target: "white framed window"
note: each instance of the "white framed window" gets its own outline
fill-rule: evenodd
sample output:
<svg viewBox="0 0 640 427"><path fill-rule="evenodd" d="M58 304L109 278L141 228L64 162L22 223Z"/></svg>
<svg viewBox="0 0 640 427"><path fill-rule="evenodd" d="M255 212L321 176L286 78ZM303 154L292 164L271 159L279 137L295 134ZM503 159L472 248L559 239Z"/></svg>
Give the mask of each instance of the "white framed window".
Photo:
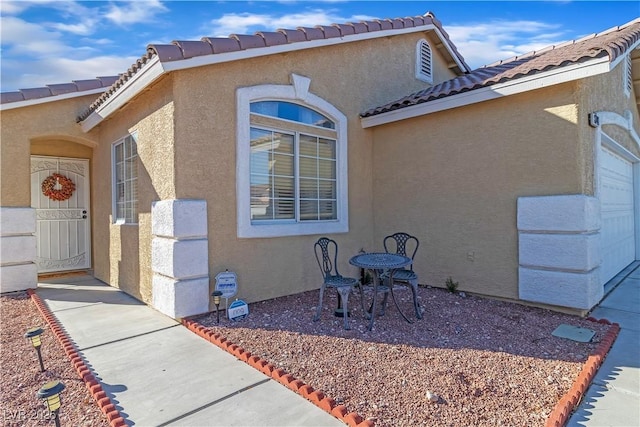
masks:
<svg viewBox="0 0 640 427"><path fill-rule="evenodd" d="M632 66L631 55L632 54L628 53L625 58L624 65L625 69L624 70L623 82L625 95L630 98L633 81L632 80Z"/></svg>
<svg viewBox="0 0 640 427"><path fill-rule="evenodd" d="M237 235L244 238L271 237L348 232L347 157L347 121L345 116L329 103L308 92L309 79L293 75L293 85L263 85L237 89L238 113L236 181L238 226Z"/></svg>
<svg viewBox="0 0 640 427"><path fill-rule="evenodd" d="M432 56L431 48L429 44L424 38L418 41L416 48L416 71L415 69L416 78L431 84L433 81Z"/></svg>
<svg viewBox="0 0 640 427"><path fill-rule="evenodd" d="M112 186L112 203L113 221L116 223L129 223L134 224L138 222L138 169L137 139L135 135L129 135L112 144L112 175L113 179Z"/></svg>

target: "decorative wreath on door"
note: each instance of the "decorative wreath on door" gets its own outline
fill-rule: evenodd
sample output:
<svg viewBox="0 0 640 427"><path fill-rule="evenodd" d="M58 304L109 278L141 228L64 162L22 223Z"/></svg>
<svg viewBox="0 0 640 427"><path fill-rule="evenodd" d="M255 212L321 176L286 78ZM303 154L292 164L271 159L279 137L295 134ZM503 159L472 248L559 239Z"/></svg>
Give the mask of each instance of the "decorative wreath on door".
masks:
<svg viewBox="0 0 640 427"><path fill-rule="evenodd" d="M54 173L46 178L42 183L42 193L51 200L60 201L64 201L70 198L75 190L75 183L69 178L57 173Z"/></svg>

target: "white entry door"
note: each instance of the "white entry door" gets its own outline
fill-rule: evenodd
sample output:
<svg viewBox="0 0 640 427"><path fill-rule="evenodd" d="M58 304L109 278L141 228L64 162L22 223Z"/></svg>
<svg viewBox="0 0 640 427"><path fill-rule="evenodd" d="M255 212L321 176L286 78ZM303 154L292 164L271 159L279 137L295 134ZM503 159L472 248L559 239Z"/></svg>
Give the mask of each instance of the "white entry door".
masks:
<svg viewBox="0 0 640 427"><path fill-rule="evenodd" d="M91 267L90 243L89 194L89 161L85 159L76 159L38 156L31 156L31 206L36 209L37 227L37 256L36 261L39 273L70 270L86 269Z"/></svg>
<svg viewBox="0 0 640 427"><path fill-rule="evenodd" d="M601 271L601 283L604 284L635 260L634 194L633 169L633 164L628 160L608 149L603 147L601 151L600 162L600 195L602 220L601 231L603 261Z"/></svg>

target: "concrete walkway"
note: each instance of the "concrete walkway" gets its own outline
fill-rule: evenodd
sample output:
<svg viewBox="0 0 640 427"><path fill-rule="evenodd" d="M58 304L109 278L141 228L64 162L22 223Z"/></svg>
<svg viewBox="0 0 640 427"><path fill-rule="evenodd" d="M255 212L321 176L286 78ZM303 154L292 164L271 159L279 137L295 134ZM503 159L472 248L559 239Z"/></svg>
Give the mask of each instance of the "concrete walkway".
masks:
<svg viewBox="0 0 640 427"><path fill-rule="evenodd" d="M107 393L129 425L147 426L341 426L345 424L297 394L216 346L202 339L172 319L158 312L120 291L90 276L67 276L62 278L42 280L36 292L55 315L74 342ZM635 262L607 285L611 291L591 315L599 319L604 318L621 325L620 334L578 408L566 426L640 426L640 262Z"/></svg>
<svg viewBox="0 0 640 427"><path fill-rule="evenodd" d="M61 323L128 425L151 426L344 426L345 424L296 393L225 351L201 338L172 319L158 312L120 291L89 276L67 276L62 278L42 280L36 292Z"/></svg>
<svg viewBox="0 0 640 427"><path fill-rule="evenodd" d="M591 316L598 319L604 318L620 325L621 329L615 342L577 409L567 423L567 427L602 427L606 426L625 427L640 426L640 263L635 262L605 286L605 290L612 288L602 302L592 311Z"/></svg>

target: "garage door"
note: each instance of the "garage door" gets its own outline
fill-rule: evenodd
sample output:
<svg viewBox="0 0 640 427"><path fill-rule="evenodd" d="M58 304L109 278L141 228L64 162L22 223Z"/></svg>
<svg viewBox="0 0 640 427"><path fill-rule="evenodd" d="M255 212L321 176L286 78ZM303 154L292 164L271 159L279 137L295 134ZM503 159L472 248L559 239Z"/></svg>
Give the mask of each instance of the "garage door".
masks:
<svg viewBox="0 0 640 427"><path fill-rule="evenodd" d="M632 163L619 155L606 148L602 148L600 163L600 193L602 221L601 234L602 238L603 262L601 270L601 281L603 285L629 264L635 260L634 203L634 197L633 170Z"/></svg>

